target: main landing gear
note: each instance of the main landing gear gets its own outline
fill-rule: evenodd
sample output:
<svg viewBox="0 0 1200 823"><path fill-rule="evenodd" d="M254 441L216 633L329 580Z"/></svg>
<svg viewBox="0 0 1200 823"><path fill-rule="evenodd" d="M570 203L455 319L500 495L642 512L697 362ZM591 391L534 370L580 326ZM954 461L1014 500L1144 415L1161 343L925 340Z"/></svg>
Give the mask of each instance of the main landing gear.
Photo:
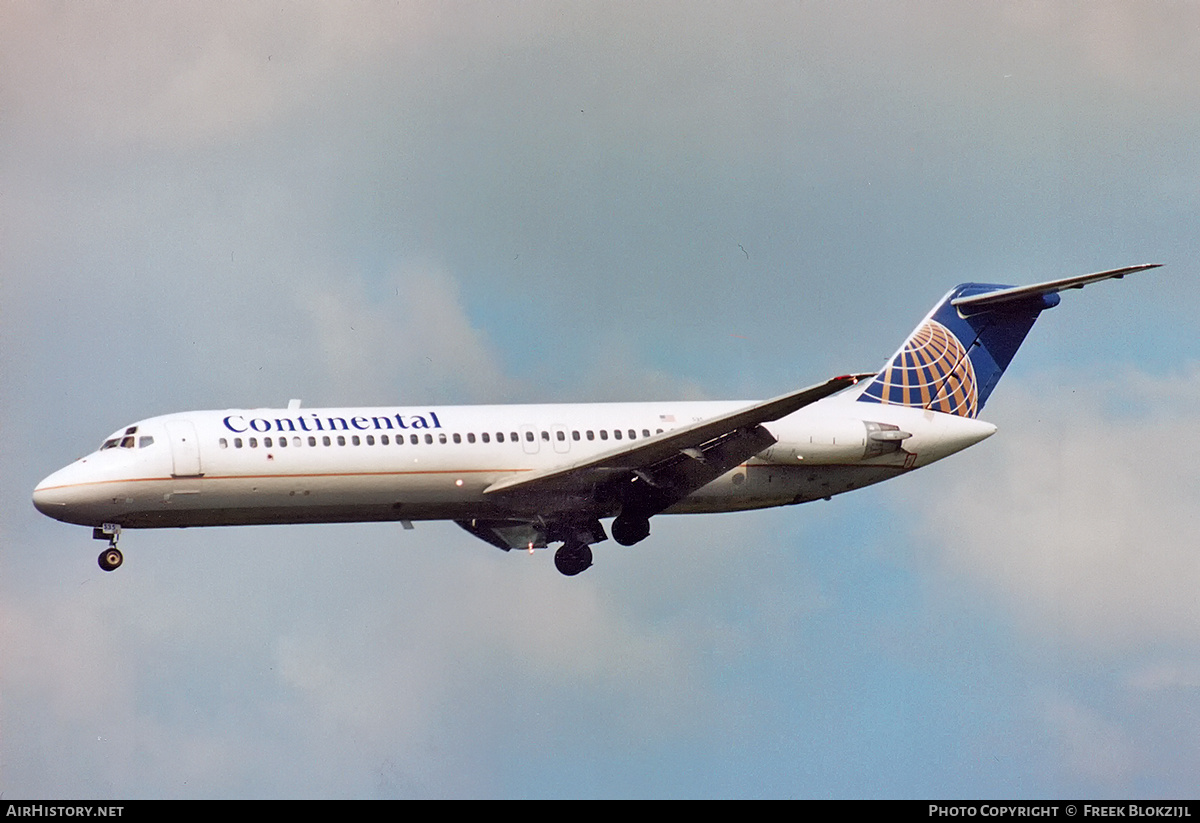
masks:
<svg viewBox="0 0 1200 823"><path fill-rule="evenodd" d="M611 531L613 539L618 543L624 546L631 546L646 538L650 532L649 518L634 513L623 513L612 522Z"/></svg>
<svg viewBox="0 0 1200 823"><path fill-rule="evenodd" d="M101 527L93 529L93 539L110 541L108 547L99 555L98 564L103 571L110 572L118 568L123 562L123 555L117 547L117 543L121 532L121 527L117 524L106 523Z"/></svg>
<svg viewBox="0 0 1200 823"><path fill-rule="evenodd" d="M592 565L593 556L589 544L577 541L567 541L556 551L554 559L555 565L559 572L567 576L574 576L584 571Z"/></svg>
<svg viewBox="0 0 1200 823"><path fill-rule="evenodd" d="M594 561L590 543L601 541L605 539L602 528L597 521L593 528L575 529L565 534L559 532L558 536L550 539L560 539L564 541L555 554L554 560L557 570L565 576L575 576L589 568ZM613 521L611 531L613 539L621 545L628 546L634 545L647 537L650 531L649 517L638 511L624 512Z"/></svg>

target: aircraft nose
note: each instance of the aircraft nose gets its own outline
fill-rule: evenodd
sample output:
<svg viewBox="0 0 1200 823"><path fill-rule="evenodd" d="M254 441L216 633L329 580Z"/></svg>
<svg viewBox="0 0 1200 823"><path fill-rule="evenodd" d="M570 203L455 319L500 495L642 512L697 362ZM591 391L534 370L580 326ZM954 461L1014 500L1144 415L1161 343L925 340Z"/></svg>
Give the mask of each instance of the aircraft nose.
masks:
<svg viewBox="0 0 1200 823"><path fill-rule="evenodd" d="M65 501L61 500L61 495L55 494L55 473L39 482L33 491L32 500L34 507L43 514L57 519L56 512L61 513L65 508Z"/></svg>
<svg viewBox="0 0 1200 823"><path fill-rule="evenodd" d="M32 494L33 505L41 513L54 519L72 523L73 508L72 504L78 502L78 493L69 466L53 473L37 484Z"/></svg>

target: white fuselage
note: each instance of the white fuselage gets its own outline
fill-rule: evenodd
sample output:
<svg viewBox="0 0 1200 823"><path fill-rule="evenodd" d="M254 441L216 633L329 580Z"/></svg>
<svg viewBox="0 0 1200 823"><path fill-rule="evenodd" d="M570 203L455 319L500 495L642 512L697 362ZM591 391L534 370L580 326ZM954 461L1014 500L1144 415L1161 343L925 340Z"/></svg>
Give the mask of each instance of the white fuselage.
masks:
<svg viewBox="0 0 1200 823"><path fill-rule="evenodd" d="M748 404L736 402L643 402L637 403L197 411L149 418L114 434L102 448L48 476L33 492L36 508L55 519L85 525L117 524L129 528L398 520L540 517L556 515L590 505L577 497L546 494L485 495L485 489L504 478L571 464ZM858 389L820 401L765 425L778 442L666 509L669 513L729 511L783 505L823 498L884 480L947 456L991 435L996 427L976 420L908 407L854 402ZM593 506L587 516L608 517L618 513Z"/></svg>

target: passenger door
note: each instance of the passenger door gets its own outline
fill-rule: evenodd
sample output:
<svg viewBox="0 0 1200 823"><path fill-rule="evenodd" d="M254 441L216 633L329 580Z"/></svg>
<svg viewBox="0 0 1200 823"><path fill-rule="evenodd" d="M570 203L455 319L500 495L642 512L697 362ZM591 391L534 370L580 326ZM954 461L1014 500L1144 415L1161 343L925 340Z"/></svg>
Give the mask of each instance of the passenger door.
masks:
<svg viewBox="0 0 1200 823"><path fill-rule="evenodd" d="M194 425L188 420L171 420L166 423L166 427L171 450L173 463L172 476L177 477L197 477L203 474L201 464L199 444Z"/></svg>

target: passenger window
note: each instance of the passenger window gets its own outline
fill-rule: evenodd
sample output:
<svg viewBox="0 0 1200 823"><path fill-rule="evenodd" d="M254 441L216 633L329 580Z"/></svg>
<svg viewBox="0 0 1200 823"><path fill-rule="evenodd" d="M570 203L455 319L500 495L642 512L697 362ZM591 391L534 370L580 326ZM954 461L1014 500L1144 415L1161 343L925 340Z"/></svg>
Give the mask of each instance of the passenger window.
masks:
<svg viewBox="0 0 1200 823"><path fill-rule="evenodd" d="M529 442L536 440L532 431L526 431L526 440Z"/></svg>
<svg viewBox="0 0 1200 823"><path fill-rule="evenodd" d="M250 448L257 448L258 444L257 439L252 437L248 442Z"/></svg>
<svg viewBox="0 0 1200 823"><path fill-rule="evenodd" d="M628 429L628 437L631 441L632 440L636 439L636 432L634 429L630 429L629 431Z"/></svg>
<svg viewBox="0 0 1200 823"><path fill-rule="evenodd" d="M453 433L453 442L459 445L462 441L462 436L458 433Z"/></svg>
<svg viewBox="0 0 1200 823"><path fill-rule="evenodd" d="M485 432L481 434L481 439L483 443L489 443L490 439L489 433Z"/></svg>
<svg viewBox="0 0 1200 823"><path fill-rule="evenodd" d="M381 445L389 445L389 435L381 435L380 440Z"/></svg>
<svg viewBox="0 0 1200 823"><path fill-rule="evenodd" d="M281 449L287 447L288 442L286 437L279 437L278 440L278 445Z"/></svg>
<svg viewBox="0 0 1200 823"><path fill-rule="evenodd" d="M541 436L542 440L548 442L550 439L550 433L547 431L542 431Z"/></svg>
<svg viewBox="0 0 1200 823"><path fill-rule="evenodd" d="M228 442L226 438L219 438L219 444L220 448L224 449L228 448ZM142 438L143 441L147 438Z"/></svg>
<svg viewBox="0 0 1200 823"><path fill-rule="evenodd" d="M346 440L344 436L339 435L337 438L337 444L340 446L346 446Z"/></svg>
<svg viewBox="0 0 1200 823"><path fill-rule="evenodd" d="M415 433L410 436L410 443L416 446L419 442L418 436Z"/></svg>
<svg viewBox="0 0 1200 823"><path fill-rule="evenodd" d="M517 432L510 432L510 440L513 442L517 442L519 439ZM532 435L530 435L530 439L532 439Z"/></svg>
<svg viewBox="0 0 1200 823"><path fill-rule="evenodd" d="M234 438L234 447L240 450L243 446L243 442L241 438Z"/></svg>
<svg viewBox="0 0 1200 823"><path fill-rule="evenodd" d="M318 444L315 436L308 436L308 444L310 447L314 447Z"/></svg>
<svg viewBox="0 0 1200 823"><path fill-rule="evenodd" d="M361 445L361 441L359 436L355 435L352 438L352 445L357 446Z"/></svg>
<svg viewBox="0 0 1200 823"><path fill-rule="evenodd" d="M577 430L572 430L572 438L574 441L578 441L581 439L580 432Z"/></svg>
<svg viewBox="0 0 1200 823"><path fill-rule="evenodd" d="M600 430L599 434L602 441L608 441L608 434L607 430Z"/></svg>
<svg viewBox="0 0 1200 823"><path fill-rule="evenodd" d="M440 444L447 444L447 438L444 433L439 433L438 439Z"/></svg>
<svg viewBox="0 0 1200 823"><path fill-rule="evenodd" d="M556 432L556 439L559 441L565 441L566 437L565 432L561 430Z"/></svg>
<svg viewBox="0 0 1200 823"><path fill-rule="evenodd" d="M496 432L496 442L500 443L504 443L504 434L501 432Z"/></svg>
<svg viewBox="0 0 1200 823"><path fill-rule="evenodd" d="M613 431L613 438L618 440L622 439L622 434L621 430L618 429Z"/></svg>
<svg viewBox="0 0 1200 823"><path fill-rule="evenodd" d="M646 438L650 437L650 433L648 429L643 429L642 431L642 435L645 439Z"/></svg>
<svg viewBox="0 0 1200 823"><path fill-rule="evenodd" d="M366 444L369 445L373 445L375 444L374 437L373 435L370 435L366 436Z"/></svg>
<svg viewBox="0 0 1200 823"><path fill-rule="evenodd" d="M323 436L322 441L323 445L326 446L330 446L331 444L331 438L328 436Z"/></svg>
<svg viewBox="0 0 1200 823"><path fill-rule="evenodd" d="M267 437L262 440L265 448L271 448L273 444L272 439L273 438Z"/></svg>
<svg viewBox="0 0 1200 823"><path fill-rule="evenodd" d="M473 444L477 441L474 433L467 433L467 441L469 444Z"/></svg>
<svg viewBox="0 0 1200 823"><path fill-rule="evenodd" d="M592 442L595 438L594 432L591 430L586 430L586 439Z"/></svg>

